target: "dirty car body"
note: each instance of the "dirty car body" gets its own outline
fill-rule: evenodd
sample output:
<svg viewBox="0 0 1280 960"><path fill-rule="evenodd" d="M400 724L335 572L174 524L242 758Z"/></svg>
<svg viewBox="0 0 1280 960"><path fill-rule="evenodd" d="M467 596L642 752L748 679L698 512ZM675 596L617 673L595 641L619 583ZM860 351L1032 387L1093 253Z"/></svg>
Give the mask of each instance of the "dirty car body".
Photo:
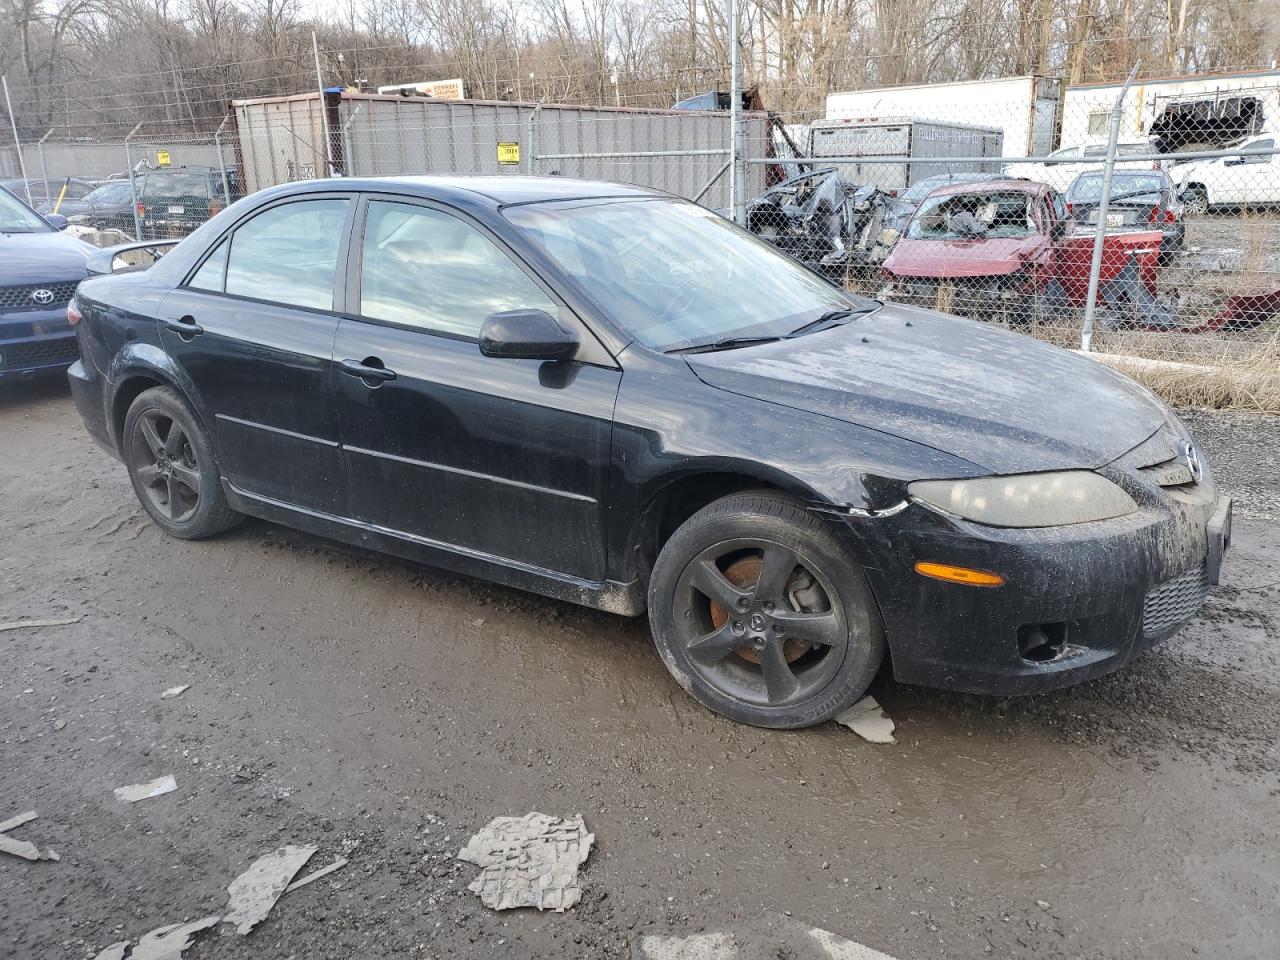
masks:
<svg viewBox="0 0 1280 960"><path fill-rule="evenodd" d="M672 550L719 504L780 502L808 535L845 559L819 577L834 595L844 582L866 584L866 608L844 612L887 639L893 675L907 682L1004 695L1050 689L1110 671L1177 629L1199 608L1225 546L1230 515L1185 428L1155 397L1101 364L997 328L925 310L856 298L817 278L731 223L691 204L635 187L558 178L422 178L302 182L262 192L222 212L148 270L88 279L76 297L83 358L69 373L76 404L91 434L118 457L153 468L146 444L125 430L133 410L156 390L191 412L168 414L209 443L218 487L232 510L524 589L633 616L674 600L657 589ZM1128 506L1098 520L986 517L971 499L972 483L997 485L986 501L1017 513L1046 476L1081 482ZM771 671L804 674L810 650L774 659L762 625L758 656L730 652L746 699L759 672L762 710L774 701ZM982 588L921 574L917 565L940 563L995 572L1001 584ZM728 714L763 723L801 725L829 717L839 704L829 698L801 715ZM708 567L690 565L724 595L751 598ZM789 628L761 610L749 617L790 640ZM173 490L190 463L164 471ZM542 332L522 340L511 332L532 322ZM695 696L702 681L672 669ZM255 262L237 263L238 244Z"/></svg>

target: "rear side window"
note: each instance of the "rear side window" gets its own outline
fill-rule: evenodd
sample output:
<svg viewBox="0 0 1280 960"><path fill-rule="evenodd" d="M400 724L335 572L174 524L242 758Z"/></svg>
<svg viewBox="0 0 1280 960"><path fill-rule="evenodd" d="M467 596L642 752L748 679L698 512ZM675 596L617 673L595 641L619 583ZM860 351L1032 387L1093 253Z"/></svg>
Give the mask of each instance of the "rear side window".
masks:
<svg viewBox="0 0 1280 960"><path fill-rule="evenodd" d="M223 292L229 245L229 240L223 240L199 269L188 284L192 288L216 292Z"/></svg>
<svg viewBox="0 0 1280 960"><path fill-rule="evenodd" d="M455 216L429 208L395 202L373 201L368 204L368 215L363 244L360 315L463 337L476 337L488 314L520 308L537 308L555 315L559 307L512 259L478 230Z"/></svg>
<svg viewBox="0 0 1280 960"><path fill-rule="evenodd" d="M225 293L306 308L332 310L337 261L349 200L340 197L291 202L270 208L237 228L231 237L226 270Z"/></svg>

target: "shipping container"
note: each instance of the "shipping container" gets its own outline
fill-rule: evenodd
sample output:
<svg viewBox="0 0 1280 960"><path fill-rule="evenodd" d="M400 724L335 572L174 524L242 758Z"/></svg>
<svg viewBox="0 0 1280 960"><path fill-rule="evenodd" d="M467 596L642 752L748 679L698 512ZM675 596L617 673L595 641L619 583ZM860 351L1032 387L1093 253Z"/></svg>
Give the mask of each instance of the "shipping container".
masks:
<svg viewBox="0 0 1280 960"><path fill-rule="evenodd" d="M318 93L233 102L245 182L250 191L277 183L326 176L331 162L334 173L356 176L381 176L437 173L558 175L623 182L656 188L715 207L728 206L729 117L728 113L469 100L444 101L426 98L326 92L323 114ZM769 156L770 142L767 113L745 113L747 156ZM763 190L768 167L750 163L747 173L749 197ZM330 140L326 149L324 115Z"/></svg>
<svg viewBox="0 0 1280 960"><path fill-rule="evenodd" d="M833 163L845 182L877 186L881 190L897 193L921 179L939 174L962 172L999 172L1002 153L1002 134L999 129L908 118L888 118L881 120L822 120L813 122L809 129L809 155L821 165L822 158L861 158L855 161ZM988 161L974 161L984 157L992 158ZM891 158L891 162L876 158Z"/></svg>
<svg viewBox="0 0 1280 960"><path fill-rule="evenodd" d="M999 129L1003 134L1002 155L1007 158L1043 156L1054 150L1062 85L1059 79L1039 76L1023 76L998 79L889 87L830 93L826 100L826 120L869 120L890 117L911 117L948 123Z"/></svg>

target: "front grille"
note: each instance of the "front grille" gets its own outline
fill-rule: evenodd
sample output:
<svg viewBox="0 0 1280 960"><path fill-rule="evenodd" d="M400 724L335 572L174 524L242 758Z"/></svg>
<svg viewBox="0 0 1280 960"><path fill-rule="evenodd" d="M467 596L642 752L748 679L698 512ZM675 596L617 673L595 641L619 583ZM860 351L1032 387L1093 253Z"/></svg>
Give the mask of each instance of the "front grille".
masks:
<svg viewBox="0 0 1280 960"><path fill-rule="evenodd" d="M1193 571L1160 584L1147 594L1144 605L1143 618L1143 632L1148 636L1161 632L1177 625L1193 616L1202 607L1208 592L1208 581L1205 568L1201 567Z"/></svg>
<svg viewBox="0 0 1280 960"><path fill-rule="evenodd" d="M50 283L7 286L0 287L0 310L45 309L66 304L71 300L79 281L72 280ZM53 297L43 302L34 299L33 295L39 290L47 290Z"/></svg>
<svg viewBox="0 0 1280 960"><path fill-rule="evenodd" d="M32 343L8 344L0 343L0 370L19 370L61 363L72 363L79 358L78 343L74 337L64 339L40 341Z"/></svg>

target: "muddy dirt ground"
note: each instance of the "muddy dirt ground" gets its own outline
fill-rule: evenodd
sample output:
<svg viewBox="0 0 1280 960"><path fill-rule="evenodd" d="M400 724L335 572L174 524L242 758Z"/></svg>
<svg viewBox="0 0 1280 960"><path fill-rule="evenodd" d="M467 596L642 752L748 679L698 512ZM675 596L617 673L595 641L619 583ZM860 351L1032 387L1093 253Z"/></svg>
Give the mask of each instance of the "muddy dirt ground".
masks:
<svg viewBox="0 0 1280 960"><path fill-rule="evenodd" d="M732 724L698 707L671 682L651 648L645 625L475 582L255 522L205 543L171 541L145 521L120 466L88 441L61 387L24 385L0 394L0 619L80 617L74 625L0 632L0 819L33 808L41 817L17 833L61 853L60 863L0 858L0 956L33 960L91 957L106 944L224 908L227 884L257 856L286 843L318 844L315 866L346 855L347 868L285 898L247 938L225 928L202 935L188 958L626 958L639 931L730 930L767 910L786 913L907 960L938 957L1273 958L1280 942L1280 529L1277 507L1280 421L1242 415L1190 415L1224 486L1240 496L1234 552L1203 614L1181 634L1117 675L1064 693L1011 701L950 695L878 681L875 691L899 725L897 746L871 746L836 724L799 732L770 732ZM583 871L584 901L567 915L487 911L465 888L475 870L452 859L467 837L494 816L532 811L584 815L598 843ZM130 806L115 801L112 788L173 773L178 791ZM190 683L181 698L160 700L161 690Z"/></svg>

